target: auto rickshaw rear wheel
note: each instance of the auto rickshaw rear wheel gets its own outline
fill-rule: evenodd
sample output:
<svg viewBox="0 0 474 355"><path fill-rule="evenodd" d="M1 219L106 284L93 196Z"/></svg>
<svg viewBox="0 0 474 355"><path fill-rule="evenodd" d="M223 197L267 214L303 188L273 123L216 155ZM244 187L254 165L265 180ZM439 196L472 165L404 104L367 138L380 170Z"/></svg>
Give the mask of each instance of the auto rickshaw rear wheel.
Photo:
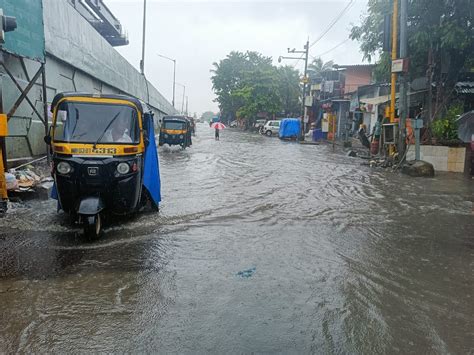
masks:
<svg viewBox="0 0 474 355"><path fill-rule="evenodd" d="M92 239L96 239L99 238L102 232L102 218L100 213L92 216L84 216L84 234L88 237Z"/></svg>

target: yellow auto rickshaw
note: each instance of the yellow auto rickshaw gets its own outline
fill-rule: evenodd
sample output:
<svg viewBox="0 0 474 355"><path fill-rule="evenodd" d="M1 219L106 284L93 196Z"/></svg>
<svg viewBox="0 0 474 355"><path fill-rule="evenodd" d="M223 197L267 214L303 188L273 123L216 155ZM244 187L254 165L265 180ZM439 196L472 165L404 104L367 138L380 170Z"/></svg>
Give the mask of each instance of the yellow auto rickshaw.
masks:
<svg viewBox="0 0 474 355"><path fill-rule="evenodd" d="M82 224L87 235L97 237L102 233L103 217L112 214L124 215L137 212L148 200L156 210L161 199L160 192L160 181L157 150L154 135L153 113L145 103L133 97L121 95L102 95L71 92L56 95L51 106L53 117L49 135L44 140L49 144L52 152L54 186L51 197L58 199L58 207L71 215L74 221Z"/></svg>
<svg viewBox="0 0 474 355"><path fill-rule="evenodd" d="M162 121L159 138L159 147L165 144L172 145L180 145L184 149L192 145L192 129L190 120L184 116L165 116Z"/></svg>

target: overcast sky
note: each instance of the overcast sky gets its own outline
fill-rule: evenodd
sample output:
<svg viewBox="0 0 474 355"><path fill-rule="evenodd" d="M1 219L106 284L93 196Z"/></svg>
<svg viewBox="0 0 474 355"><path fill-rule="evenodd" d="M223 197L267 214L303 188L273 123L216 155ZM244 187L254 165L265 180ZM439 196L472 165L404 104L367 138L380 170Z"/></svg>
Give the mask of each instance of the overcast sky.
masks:
<svg viewBox="0 0 474 355"><path fill-rule="evenodd" d="M362 62L362 56L356 42L348 41L328 53L324 54L347 39L351 25L359 23L360 17L366 10L367 0L358 0L294 1L290 0L274 1L255 0L251 1L212 1L148 0L145 67L146 76L171 103L172 93L173 65L171 61L158 57L156 52L176 59L177 63L176 82L186 85L186 94L189 98L189 112L201 113L208 110L218 111L210 79L212 63L224 58L232 50L246 51L253 50L272 57L277 65L278 56L285 55L288 47L302 49L308 36L311 43L318 39L342 10L350 3L350 6L334 27L310 49L310 56L318 57L321 53L324 61L334 60L337 64L353 64ZM143 4L142 0L105 0L105 2L122 24L129 37L130 45L116 48L131 63L138 69L141 55ZM176 91L176 106L181 107L183 88L177 84ZM302 70L304 61L300 61L296 67ZM297 61L288 61L285 63L293 65Z"/></svg>

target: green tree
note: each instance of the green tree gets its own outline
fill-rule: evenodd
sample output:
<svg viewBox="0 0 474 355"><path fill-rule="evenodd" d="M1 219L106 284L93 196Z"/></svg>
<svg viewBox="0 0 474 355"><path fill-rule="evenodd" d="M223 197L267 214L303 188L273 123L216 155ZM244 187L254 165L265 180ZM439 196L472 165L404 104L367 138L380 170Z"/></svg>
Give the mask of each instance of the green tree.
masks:
<svg viewBox="0 0 474 355"><path fill-rule="evenodd" d="M230 121L238 117L250 121L254 120L258 113L265 112L270 115L284 111L292 111L298 101L299 73L287 67L277 68L272 65L272 58L264 56L256 52L246 51L248 52L232 52L225 58L217 63L213 63L212 76L211 78L217 101L225 119Z"/></svg>
<svg viewBox="0 0 474 355"><path fill-rule="evenodd" d="M308 73L311 79L320 78L322 78L322 73L328 71L333 70L334 63L332 60L327 62L322 62L324 61L320 58L316 58L309 64L308 65Z"/></svg>
<svg viewBox="0 0 474 355"><path fill-rule="evenodd" d="M282 112L285 116L292 115L299 115L301 110L301 103L300 99L301 95L300 74L299 71L290 66L286 65L278 68L278 86L280 99L282 106Z"/></svg>
<svg viewBox="0 0 474 355"><path fill-rule="evenodd" d="M244 97L241 95L236 95L236 92L253 81L252 76L257 67L263 68L272 66L270 57L266 57L257 52L247 51L246 53L233 51L226 58L217 63L213 63L212 75L211 80L217 97L216 99L223 115L229 121L235 119L238 110L244 103Z"/></svg>
<svg viewBox="0 0 474 355"><path fill-rule="evenodd" d="M201 119L204 121L210 121L215 115L215 113L211 111L207 111L203 113L202 112Z"/></svg>
<svg viewBox="0 0 474 355"><path fill-rule="evenodd" d="M408 9L408 25L407 29L408 41L408 52L410 59L410 73L412 78L426 75L429 52L432 54L434 69L433 78L435 82L439 82L440 87L447 87L449 92L461 72L472 69L474 62L474 36L473 5L472 0L409 0ZM383 29L383 16L391 12L392 0L368 0L368 12L362 19L361 24L352 27L350 38L360 41L360 49L364 54L364 58L371 61L376 54L380 55L382 51ZM379 64L386 66L389 61L389 57L383 55Z"/></svg>
<svg viewBox="0 0 474 355"><path fill-rule="evenodd" d="M279 91L279 85L276 67L271 66L262 68L257 67L252 72L252 76L248 78L242 88L235 91L235 96L241 100L242 104L237 111L237 116L240 118L244 118L252 120L261 112L265 112L269 114L274 114L280 111L282 106Z"/></svg>

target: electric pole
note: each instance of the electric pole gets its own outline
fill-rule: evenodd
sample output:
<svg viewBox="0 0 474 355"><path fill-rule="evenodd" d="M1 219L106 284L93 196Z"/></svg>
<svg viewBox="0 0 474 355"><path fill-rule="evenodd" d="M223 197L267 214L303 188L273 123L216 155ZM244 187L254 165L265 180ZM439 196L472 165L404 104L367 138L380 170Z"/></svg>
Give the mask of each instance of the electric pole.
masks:
<svg viewBox="0 0 474 355"><path fill-rule="evenodd" d="M305 65L303 83L303 109L301 127L301 140L304 141L305 131L305 125L307 113L307 109L305 104L306 92L307 83L308 79L307 74L308 61L309 49L309 39L308 39L304 48L305 48Z"/></svg>
<svg viewBox="0 0 474 355"><path fill-rule="evenodd" d="M392 46L391 57L392 61L397 59L397 53L398 31L398 0L393 0L393 6L392 29ZM395 123L395 110L396 92L396 88L397 74L393 72L391 74L391 89L390 112L390 123Z"/></svg>
<svg viewBox="0 0 474 355"><path fill-rule="evenodd" d="M407 108L407 73L404 72L400 77L400 88L399 111L399 142L398 149L400 157L405 152L406 146L406 120L408 115ZM407 12L408 0L401 0L400 9L400 57L403 61L407 60Z"/></svg>
<svg viewBox="0 0 474 355"><path fill-rule="evenodd" d="M305 101L306 87L308 79L307 74L308 61L309 53L309 37L304 47L304 51L297 51L296 49L292 49L288 48L288 53L299 53L304 55L305 59L304 75L303 79L302 98L301 126L300 140L304 141L305 127L306 110ZM301 60L303 56L299 57L287 57L281 56L277 59L280 64L282 59L286 59Z"/></svg>

